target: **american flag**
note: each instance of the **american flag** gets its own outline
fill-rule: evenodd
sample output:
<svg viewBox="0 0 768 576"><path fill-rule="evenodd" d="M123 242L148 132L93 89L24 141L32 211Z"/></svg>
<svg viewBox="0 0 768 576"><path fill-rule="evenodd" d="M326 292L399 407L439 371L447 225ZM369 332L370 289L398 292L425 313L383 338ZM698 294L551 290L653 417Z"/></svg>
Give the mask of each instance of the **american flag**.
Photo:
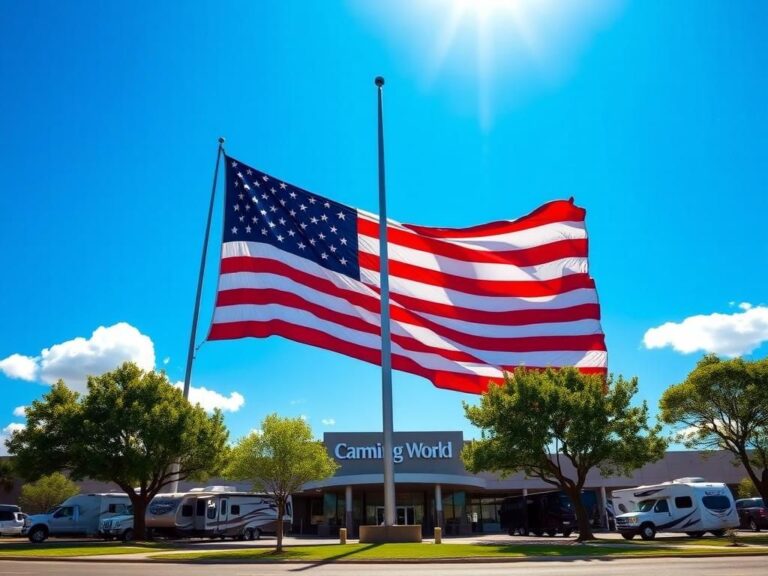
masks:
<svg viewBox="0 0 768 576"><path fill-rule="evenodd" d="M530 369L573 366L586 373L605 373L607 356L594 280L588 275L585 210L568 201L554 201L517 220L495 222L463 229L435 228L402 224L388 219L392 364L395 369L423 376L439 387L472 393L483 393L490 381L502 382L504 373L522 365ZM225 214L219 283L209 340L277 335L381 365L379 245L378 217L309 192L227 157Z"/></svg>

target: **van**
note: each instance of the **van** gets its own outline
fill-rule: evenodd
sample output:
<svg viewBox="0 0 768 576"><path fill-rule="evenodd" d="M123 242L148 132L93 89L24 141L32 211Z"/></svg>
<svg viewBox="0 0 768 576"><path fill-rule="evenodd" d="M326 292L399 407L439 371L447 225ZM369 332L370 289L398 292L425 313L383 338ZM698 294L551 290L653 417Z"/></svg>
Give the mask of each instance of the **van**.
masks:
<svg viewBox="0 0 768 576"><path fill-rule="evenodd" d="M659 531L684 533L692 537L700 537L709 532L716 536L723 536L727 529L739 527L739 519L731 492L724 483L705 482L702 478L683 478L660 484L613 491L612 496L616 514L616 528L625 539L630 539L639 534L643 540L652 540Z"/></svg>
<svg viewBox="0 0 768 576"><path fill-rule="evenodd" d="M46 540L50 536L97 536L101 520L107 517L125 514L130 505L129 495L122 493L92 493L72 496L45 514L30 515L28 524L22 529L22 534L27 536L31 542L40 543Z"/></svg>
<svg viewBox="0 0 768 576"><path fill-rule="evenodd" d="M527 535L532 533L538 536L546 534L553 537L559 532L565 537L569 537L576 527L576 518L572 504L567 496L561 491L530 494L505 498L502 503L500 513L501 527L511 535Z"/></svg>

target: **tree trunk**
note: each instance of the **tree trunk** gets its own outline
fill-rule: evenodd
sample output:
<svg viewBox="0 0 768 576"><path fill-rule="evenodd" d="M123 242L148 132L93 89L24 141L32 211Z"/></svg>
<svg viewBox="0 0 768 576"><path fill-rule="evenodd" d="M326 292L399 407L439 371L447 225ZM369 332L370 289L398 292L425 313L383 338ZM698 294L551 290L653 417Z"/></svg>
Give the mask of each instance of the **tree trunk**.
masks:
<svg viewBox="0 0 768 576"><path fill-rule="evenodd" d="M283 549L283 520L285 508L286 499L282 497L277 499L278 511L278 516L276 530L277 544L276 553L282 553Z"/></svg>
<svg viewBox="0 0 768 576"><path fill-rule="evenodd" d="M134 522L134 539L137 541L146 541L146 521L145 514L147 503L142 497L138 496L132 503L133 504Z"/></svg>
<svg viewBox="0 0 768 576"><path fill-rule="evenodd" d="M763 502L768 502L768 467L764 467L761 474L760 482L757 486L758 491L763 499Z"/></svg>
<svg viewBox="0 0 768 576"><path fill-rule="evenodd" d="M768 502L768 467L764 467L762 471L756 470L753 466L746 449L739 449L736 453L758 492L763 499L764 502Z"/></svg>
<svg viewBox="0 0 768 576"><path fill-rule="evenodd" d="M577 488L568 488L564 487L564 490L569 497L573 505L577 521L579 534L577 540L578 541L584 541L594 539L590 523L590 518L586 508L581 501L581 490Z"/></svg>

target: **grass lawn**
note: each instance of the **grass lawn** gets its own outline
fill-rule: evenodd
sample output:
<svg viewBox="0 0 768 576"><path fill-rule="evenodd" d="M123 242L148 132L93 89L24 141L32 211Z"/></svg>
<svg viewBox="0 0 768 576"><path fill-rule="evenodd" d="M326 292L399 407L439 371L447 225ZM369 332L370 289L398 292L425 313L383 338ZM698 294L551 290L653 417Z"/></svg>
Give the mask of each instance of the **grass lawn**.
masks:
<svg viewBox="0 0 768 576"><path fill-rule="evenodd" d="M127 544L120 542L48 542L37 544L26 542L0 543L0 560L4 557L64 557L87 556L122 554L131 554L166 549L167 545L155 543L143 543Z"/></svg>
<svg viewBox="0 0 768 576"><path fill-rule="evenodd" d="M657 545L661 544L677 546L702 546L729 547L732 541L727 537L709 537L693 538L686 536L668 537L658 538L652 541L645 541L637 537L630 541L621 541L617 540L616 543L627 544ZM768 534L756 534L747 536L739 535L736 539L736 543L741 544L755 546L768 546Z"/></svg>
<svg viewBox="0 0 768 576"><path fill-rule="evenodd" d="M154 554L150 558L174 561L247 561L268 562L291 561L318 562L420 560L500 558L560 557L575 556L618 557L628 555L659 556L672 556L700 554L707 551L697 547L671 549L660 546L623 546L619 544L606 544L602 542L598 544L582 545L533 545L451 544L434 545L430 543L414 544L352 544L328 546L289 546L279 555L272 549L237 550L222 552L190 552L167 554ZM742 548L723 548L714 552L725 555L762 553L768 554L768 549Z"/></svg>

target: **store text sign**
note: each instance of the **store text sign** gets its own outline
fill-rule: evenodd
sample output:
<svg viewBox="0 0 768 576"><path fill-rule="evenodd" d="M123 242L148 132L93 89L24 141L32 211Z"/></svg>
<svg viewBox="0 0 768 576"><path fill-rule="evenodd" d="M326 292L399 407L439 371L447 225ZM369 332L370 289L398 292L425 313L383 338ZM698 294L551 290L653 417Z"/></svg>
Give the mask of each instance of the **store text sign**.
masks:
<svg viewBox="0 0 768 576"><path fill-rule="evenodd" d="M393 460L395 464L402 463L406 456L410 459L418 459L429 460L453 458L453 444L450 440L446 442L440 441L434 445L422 442L407 442L393 447ZM344 442L335 445L333 453L338 460L369 460L382 459L383 450L381 442L368 445L354 445Z"/></svg>

